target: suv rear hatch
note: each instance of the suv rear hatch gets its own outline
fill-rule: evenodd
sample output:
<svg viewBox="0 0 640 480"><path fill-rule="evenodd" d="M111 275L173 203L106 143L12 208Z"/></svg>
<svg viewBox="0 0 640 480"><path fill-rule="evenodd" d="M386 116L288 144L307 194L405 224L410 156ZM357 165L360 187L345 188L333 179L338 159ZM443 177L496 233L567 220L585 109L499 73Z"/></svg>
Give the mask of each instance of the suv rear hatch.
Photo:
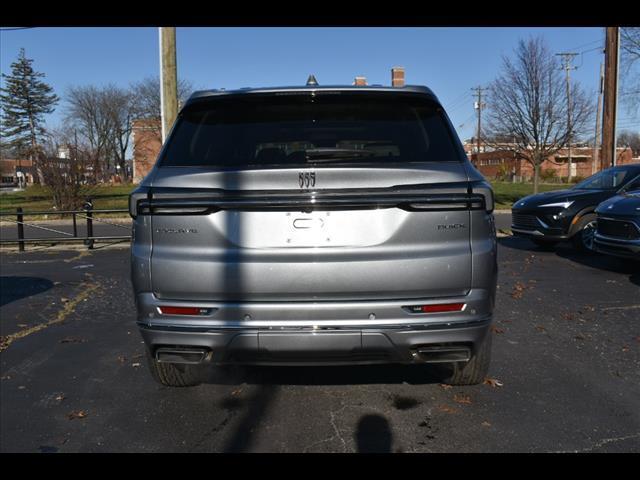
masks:
<svg viewBox="0 0 640 480"><path fill-rule="evenodd" d="M314 94L306 93L279 96L248 94L219 98L188 105L181 113L154 171L152 187L134 197L135 214L151 215L152 240L151 273L153 293L161 299L239 302L247 301L407 299L466 295L471 283L470 210L484 208L484 196L471 193L465 168L449 123L440 107L425 95L354 93Z"/></svg>

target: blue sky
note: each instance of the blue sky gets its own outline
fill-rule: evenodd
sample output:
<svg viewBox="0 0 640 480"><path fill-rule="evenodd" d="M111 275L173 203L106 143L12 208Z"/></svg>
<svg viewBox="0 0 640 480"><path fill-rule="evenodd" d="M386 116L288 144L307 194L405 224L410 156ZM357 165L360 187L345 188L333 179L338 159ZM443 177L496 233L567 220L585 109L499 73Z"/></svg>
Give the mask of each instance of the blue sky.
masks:
<svg viewBox="0 0 640 480"><path fill-rule="evenodd" d="M185 27L177 29L178 75L193 82L196 88L233 88L303 84L310 73L314 73L320 84L351 84L355 75L365 75L369 83L390 84L390 67L405 66L407 83L428 85L437 94L449 112L461 138L469 138L474 134L475 118L471 87L488 84L499 71L502 55L510 55L518 40L533 35L543 35L553 52L570 51L585 52L574 60L579 67L571 76L595 96L602 53L593 49L603 44L604 28L443 27L431 28L405 27L359 28L270 28L221 28ZM21 46L26 49L27 56L35 60L33 67L46 74L46 79L63 99L66 88L72 85L113 83L123 86L150 75L156 75L159 69L158 34L156 27L124 27L57 28L0 31L0 68L7 74ZM630 117L624 108L619 108L618 121L621 128L640 129L640 116ZM64 100L47 121L52 127L61 120L64 110Z"/></svg>

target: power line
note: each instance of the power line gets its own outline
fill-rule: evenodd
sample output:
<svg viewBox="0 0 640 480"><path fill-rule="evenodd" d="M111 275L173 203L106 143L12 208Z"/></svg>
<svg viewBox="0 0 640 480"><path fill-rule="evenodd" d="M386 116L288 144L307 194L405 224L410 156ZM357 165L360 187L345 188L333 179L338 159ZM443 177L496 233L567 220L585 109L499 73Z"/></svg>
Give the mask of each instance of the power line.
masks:
<svg viewBox="0 0 640 480"><path fill-rule="evenodd" d="M0 31L14 31L19 30L32 29L37 27L15 27L1 28L0 26Z"/></svg>
<svg viewBox="0 0 640 480"><path fill-rule="evenodd" d="M452 102L448 109L449 110L455 110L462 106L466 104L471 95L468 91L463 96L458 98L459 99L454 102Z"/></svg>

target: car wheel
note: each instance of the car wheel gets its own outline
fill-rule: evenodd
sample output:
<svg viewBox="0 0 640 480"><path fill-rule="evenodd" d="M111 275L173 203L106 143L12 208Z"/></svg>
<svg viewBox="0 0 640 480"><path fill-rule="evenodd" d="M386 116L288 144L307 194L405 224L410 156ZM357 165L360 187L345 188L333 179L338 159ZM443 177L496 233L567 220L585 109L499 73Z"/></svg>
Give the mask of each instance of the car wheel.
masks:
<svg viewBox="0 0 640 480"><path fill-rule="evenodd" d="M492 335L491 331L487 331L485 337L477 347L475 352L469 361L465 362L456 362L451 365L450 375L444 378L443 383L453 385L473 385L481 383L485 380L487 376L491 358L492 339Z"/></svg>
<svg viewBox="0 0 640 480"><path fill-rule="evenodd" d="M200 365L178 364L158 362L147 348L146 351L147 363L152 376L157 382L165 386L178 387L182 387L195 386L200 384L202 380L202 368Z"/></svg>
<svg viewBox="0 0 640 480"><path fill-rule="evenodd" d="M584 216L581 220L577 231L572 238L572 242L575 248L584 252L594 252L594 240L597 222L595 215Z"/></svg>

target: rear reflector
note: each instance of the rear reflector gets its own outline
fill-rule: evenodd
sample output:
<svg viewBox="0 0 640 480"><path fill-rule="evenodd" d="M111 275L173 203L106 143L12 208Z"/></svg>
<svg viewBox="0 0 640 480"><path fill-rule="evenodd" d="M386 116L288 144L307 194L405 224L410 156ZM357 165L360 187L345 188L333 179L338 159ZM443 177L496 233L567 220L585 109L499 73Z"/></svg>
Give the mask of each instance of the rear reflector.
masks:
<svg viewBox="0 0 640 480"><path fill-rule="evenodd" d="M412 313L435 313L456 312L463 311L465 304L463 303L453 303L449 304L442 304L420 305L403 307Z"/></svg>
<svg viewBox="0 0 640 480"><path fill-rule="evenodd" d="M174 315L206 315L209 313L209 309L205 308L195 307L189 307L167 306L158 307L161 314Z"/></svg>

